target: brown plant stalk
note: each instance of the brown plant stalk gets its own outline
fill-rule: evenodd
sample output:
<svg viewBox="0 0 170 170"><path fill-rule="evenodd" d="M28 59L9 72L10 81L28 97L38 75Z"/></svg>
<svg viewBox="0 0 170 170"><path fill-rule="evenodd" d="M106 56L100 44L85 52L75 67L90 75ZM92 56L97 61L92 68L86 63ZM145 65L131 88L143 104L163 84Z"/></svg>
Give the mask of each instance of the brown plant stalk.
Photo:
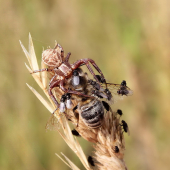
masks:
<svg viewBox="0 0 170 170"><path fill-rule="evenodd" d="M89 169L110 170L128 170L123 159L124 157L125 145L123 133L120 124L120 117L115 111L114 113L111 109L105 113L103 121L102 126L98 128L91 128L86 125L80 117L78 121L75 115L72 110L67 110L66 114L61 114L58 110L53 114L51 115L49 120L47 124L47 128L55 128L59 133L68 145L75 153L79 158L82 163L86 169L91 170ZM47 97L48 101L41 96L36 90L27 84L30 89L50 112L51 114L55 109L55 105L48 94L48 79L47 74L44 70L44 72L40 72L31 74L40 87L43 91ZM72 134L70 127L68 123L68 119L72 122L79 134L86 140L93 143L94 151L93 155L93 159L95 166L93 167L88 163L87 158L84 153L79 143L76 138ZM31 73L35 70L39 70L39 69L36 57L32 40L31 35L29 35L29 50L28 52L20 41L20 43L29 63L29 67L26 63L27 70ZM62 159L58 154L56 154L59 158L63 160L71 169L78 170L79 168L72 162L63 154L62 154L67 161L67 162ZM55 88L53 92L58 100L63 93L59 88ZM56 128L57 122L63 128ZM45 64L42 62L41 68L46 68ZM74 107L78 104L74 101ZM118 147L120 151L116 151L116 147ZM77 122L79 123L77 127Z"/></svg>

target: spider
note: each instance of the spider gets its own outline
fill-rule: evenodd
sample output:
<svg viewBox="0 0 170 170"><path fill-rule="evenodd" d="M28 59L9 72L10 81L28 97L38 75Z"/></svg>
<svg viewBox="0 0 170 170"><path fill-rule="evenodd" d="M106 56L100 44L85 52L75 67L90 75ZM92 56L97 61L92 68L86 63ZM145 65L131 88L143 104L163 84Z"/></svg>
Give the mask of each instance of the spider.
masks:
<svg viewBox="0 0 170 170"><path fill-rule="evenodd" d="M49 88L48 92L55 104L56 104L57 108L59 107L59 104L52 92L52 89L55 87L60 87L61 90L65 93L70 93L87 97L92 97L76 91L73 91L64 87L65 80L72 76L74 74L74 70L75 70L81 66L84 65L86 65L90 72L98 83L100 83L94 72L91 67L90 64L91 63L96 70L101 74L102 79L105 83L105 79L103 74L99 68L93 60L88 58L82 59L79 60L72 64L69 63L69 59L71 55L70 51L65 58L64 55L64 51L62 47L58 44L52 49L46 49L42 54L42 60L47 66L47 68L44 68L39 70L35 70L31 73L35 73L45 71L51 73L52 77L49 83ZM76 83L80 82L76 80Z"/></svg>

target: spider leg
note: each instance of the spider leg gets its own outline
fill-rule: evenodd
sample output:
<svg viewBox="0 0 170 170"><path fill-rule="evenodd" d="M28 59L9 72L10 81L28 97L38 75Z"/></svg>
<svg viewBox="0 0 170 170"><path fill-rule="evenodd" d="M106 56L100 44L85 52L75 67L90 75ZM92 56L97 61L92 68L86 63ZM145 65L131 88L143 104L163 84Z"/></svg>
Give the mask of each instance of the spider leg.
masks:
<svg viewBox="0 0 170 170"><path fill-rule="evenodd" d="M101 75L104 80L105 80L105 78L102 72L95 62L94 60L90 59L87 60L93 65L93 66ZM106 83L106 82L105 81L105 83Z"/></svg>
<svg viewBox="0 0 170 170"><path fill-rule="evenodd" d="M54 80L57 76L58 75L54 75L51 79L49 83L49 87L50 87ZM54 85L53 89L55 87Z"/></svg>
<svg viewBox="0 0 170 170"><path fill-rule="evenodd" d="M48 91L49 95L57 107L56 110L58 109L59 105L59 104L52 92L52 89L57 86L60 82L62 80L57 80L52 82L51 80L50 83L49 87L50 87ZM53 80L54 80L54 79L53 78Z"/></svg>
<svg viewBox="0 0 170 170"><path fill-rule="evenodd" d="M81 59L75 62L72 66L72 68L73 70L77 68L83 64L85 64L89 70L90 72L98 83L100 84L100 83L97 77L94 72L89 63L90 62L93 66L101 75L103 79L104 80L105 80L104 76L102 72L93 60L86 58L88 59ZM107 89L107 85L105 82L106 87Z"/></svg>
<svg viewBox="0 0 170 170"><path fill-rule="evenodd" d="M44 68L43 69L37 70L35 70L31 73L30 74L36 73L39 72L48 71L52 71L52 69Z"/></svg>
<svg viewBox="0 0 170 170"><path fill-rule="evenodd" d="M69 52L66 57L64 62L68 62L69 59L71 55L71 53Z"/></svg>

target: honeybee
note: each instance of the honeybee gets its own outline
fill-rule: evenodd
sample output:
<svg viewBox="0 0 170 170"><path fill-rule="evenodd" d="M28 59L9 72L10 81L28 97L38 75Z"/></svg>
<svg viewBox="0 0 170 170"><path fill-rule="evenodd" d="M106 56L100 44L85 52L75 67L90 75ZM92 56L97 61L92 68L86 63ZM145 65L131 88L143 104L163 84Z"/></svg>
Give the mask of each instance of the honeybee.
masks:
<svg viewBox="0 0 170 170"><path fill-rule="evenodd" d="M82 98L82 101L78 102L77 109L74 110L75 115L77 114L79 119L79 117L80 115L83 121L88 127L93 128L97 128L101 126L102 125L102 121L104 117L104 113L105 113L103 102L98 99L89 99L84 101Z"/></svg>
<svg viewBox="0 0 170 170"><path fill-rule="evenodd" d="M72 99L75 100L76 100L77 104L74 108L73 111L75 115L79 120L80 116L81 118L86 125L91 128L97 128L101 126L102 125L102 121L104 117L105 109L109 111L109 107L107 103L103 101L101 101L99 96L97 95L99 94L103 95L106 99L107 97L108 96L104 93L106 92L99 92L99 90L94 88L94 86L89 83L89 79L86 72L85 74L80 68L74 71L76 71L76 72L68 82L67 82L69 87L73 90L79 91L84 94L92 97L88 97L81 95L72 95ZM94 89L97 92L95 93L94 94Z"/></svg>
<svg viewBox="0 0 170 170"><path fill-rule="evenodd" d="M66 93L62 95L60 100L59 109L60 112L65 114L68 120L71 120L69 113L66 112L69 110L73 111L74 115L74 116L77 120L77 127L79 122L80 117L81 119L88 127L93 128L97 128L101 126L102 125L102 121L104 117L105 110L109 111L110 107L107 102L101 100L100 97L108 99L107 95L104 90L102 91L97 90L99 89L94 88L94 86L90 84L88 80L89 80L88 75L82 71L83 70L79 68L75 70L74 70L73 74L70 78L65 80L65 85L64 83L65 88L76 91L80 92L84 95L78 95L74 94ZM52 127L48 125L49 124L50 124L52 119L47 122L47 127ZM53 123L56 121L51 122ZM76 104L76 105L73 104L77 103Z"/></svg>
<svg viewBox="0 0 170 170"><path fill-rule="evenodd" d="M80 117L86 125L91 128L97 128L101 126L102 125L102 121L104 117L105 111L111 111L111 108L107 102L102 100L102 98L107 100L107 101L111 101L113 97L112 94L117 95L131 95L132 91L126 85L126 81L122 81L121 85L117 84L107 83L108 87L108 88L104 89L103 82L102 78L100 76L96 76L99 80L101 84L100 84L96 81L91 80L93 79L89 79L87 73L84 73L81 68L76 68L78 69L75 69L71 77L70 78L65 80L65 85L64 83L65 88L76 91L77 91L84 95L80 95L72 94L67 93L63 95L62 96L60 101L59 110L62 113L66 113L67 109L72 109L76 118L77 118L77 122L78 121ZM73 102L74 100L76 104L73 109ZM116 89L116 94L112 89L112 88ZM78 122L77 124L78 127Z"/></svg>

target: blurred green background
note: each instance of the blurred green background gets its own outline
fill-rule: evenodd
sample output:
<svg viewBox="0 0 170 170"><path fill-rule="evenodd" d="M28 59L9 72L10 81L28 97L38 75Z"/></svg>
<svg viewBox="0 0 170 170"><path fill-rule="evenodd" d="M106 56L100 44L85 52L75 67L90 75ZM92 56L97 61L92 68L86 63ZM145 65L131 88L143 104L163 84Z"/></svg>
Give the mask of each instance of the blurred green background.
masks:
<svg viewBox="0 0 170 170"><path fill-rule="evenodd" d="M79 160L56 132L45 132L45 125L50 115L46 109L26 86L26 82L41 92L41 91L28 72L23 63L27 61L19 43L19 39L28 48L28 33L30 32L33 37L36 53L40 63L42 49L48 46L53 47L55 39L63 46L66 52L72 52L71 63L81 58L89 58L94 59L109 81L115 83L119 83L125 79L129 87L134 91L134 95L112 106L115 111L118 108L122 109L124 113L122 118L126 120L130 128L130 137L125 134L126 146L125 159L128 169L133 170L168 170L170 166L170 137L169 133L170 125L170 30L170 12L169 8L170 4L170 0L134 0L128 1L124 0L100 0L96 1L60 0L22 0L8 0L4 1L0 0L0 7L0 93L0 170L14 169L51 170L70 169L54 154L62 152L72 160L80 169L84 169ZM79 140L82 145L87 156L91 154L91 145L82 139Z"/></svg>

